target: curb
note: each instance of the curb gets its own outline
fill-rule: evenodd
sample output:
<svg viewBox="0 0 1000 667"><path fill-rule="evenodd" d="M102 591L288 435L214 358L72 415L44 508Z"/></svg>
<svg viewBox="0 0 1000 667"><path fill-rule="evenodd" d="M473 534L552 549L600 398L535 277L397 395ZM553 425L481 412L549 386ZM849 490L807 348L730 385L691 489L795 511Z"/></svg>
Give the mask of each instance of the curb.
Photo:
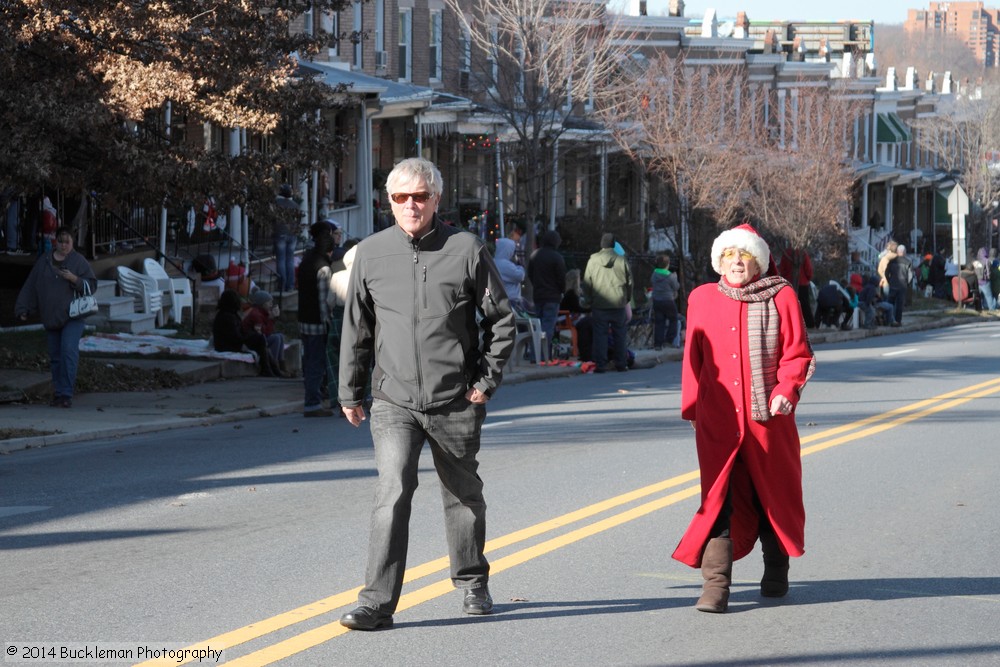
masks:
<svg viewBox="0 0 1000 667"><path fill-rule="evenodd" d="M8 454L14 451L71 443L92 441L102 439L114 439L134 435L139 435L173 429L194 426L204 426L286 414L301 410L301 401L294 401L263 408L247 408L220 415L211 415L187 418L181 417L171 417L166 419L121 427L111 427L75 433L61 433L0 440L0 455Z"/></svg>
<svg viewBox="0 0 1000 667"><path fill-rule="evenodd" d="M198 425L205 426L292 413L302 410L301 400L280 403L266 407L241 408L225 414L194 417L172 417L140 424L103 428L69 434L63 433L0 440L0 456L14 451L69 443L118 438ZM835 330L810 332L810 341L812 345L841 343L856 340L970 324L982 326L989 323L956 316L904 324L903 328L882 328L871 330ZM516 385L532 381L592 374L582 373L577 366L544 366L529 365L518 367L517 371L504 378L503 385ZM634 370L647 370L664 363L682 360L684 350L671 348L660 351L642 350L637 352Z"/></svg>

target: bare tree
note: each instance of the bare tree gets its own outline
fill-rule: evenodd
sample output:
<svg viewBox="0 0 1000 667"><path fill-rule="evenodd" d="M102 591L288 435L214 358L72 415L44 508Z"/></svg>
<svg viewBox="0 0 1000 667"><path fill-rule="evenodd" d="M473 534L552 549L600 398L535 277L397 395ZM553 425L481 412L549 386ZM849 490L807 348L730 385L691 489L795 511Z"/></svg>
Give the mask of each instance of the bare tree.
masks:
<svg viewBox="0 0 1000 667"><path fill-rule="evenodd" d="M895 67L898 76L903 74L908 67L915 67L921 78L950 71L955 79L969 79L974 81L984 75L983 63L978 62L972 49L954 34L914 32L908 31L901 25L876 25L875 58L880 72L884 74L888 67Z"/></svg>
<svg viewBox="0 0 1000 667"><path fill-rule="evenodd" d="M861 112L859 104L839 95L835 88L817 87L800 87L791 91L786 102L771 105L768 134L756 134L758 148L750 156L751 189L746 205L751 215L760 221L762 228L780 247L817 250L837 248L844 232L855 176L849 160L855 122Z"/></svg>
<svg viewBox="0 0 1000 667"><path fill-rule="evenodd" d="M616 38L623 36L610 25L616 18L607 13L605 3L575 0L445 0L458 19L460 31L468 45L472 88L479 92L481 101L511 129L514 138L502 141L509 163L514 164L519 201L528 224L529 248L534 242L534 221L539 214L547 209L554 183L540 187L552 173L554 161L560 158L557 146L570 116L585 114L590 107L597 84L607 78L623 48Z"/></svg>
<svg viewBox="0 0 1000 667"><path fill-rule="evenodd" d="M601 115L620 147L652 177L659 179L675 191L672 242L683 253L691 252L699 266L706 264L711 241L720 226L727 226L737 219L747 196L750 183L747 150L756 117L743 67L736 66L691 68L682 59L661 55L648 61L644 58L624 60L617 76L602 96ZM706 230L692 224L695 219L711 221Z"/></svg>
<svg viewBox="0 0 1000 667"><path fill-rule="evenodd" d="M917 147L937 156L938 168L955 174L973 203L973 223L969 233L969 241L981 245L989 245L990 233L986 214L995 201L1000 201L1000 153L1000 89L995 85L982 88L981 95L971 97L964 95L954 98L948 107L943 101L935 115L917 120L914 124L916 129L915 140Z"/></svg>
<svg viewBox="0 0 1000 667"><path fill-rule="evenodd" d="M648 170L672 186L678 195L677 219L682 222L678 247L691 254L697 266L707 265L711 242L720 227L727 227L744 216L758 221L762 232L779 246L815 248L841 236L854 180L848 150L858 109L819 79L783 92L750 83L741 65L690 68L682 60L661 56L629 75L629 68L609 91L603 115L621 147ZM694 220L709 220L709 225L685 225Z"/></svg>

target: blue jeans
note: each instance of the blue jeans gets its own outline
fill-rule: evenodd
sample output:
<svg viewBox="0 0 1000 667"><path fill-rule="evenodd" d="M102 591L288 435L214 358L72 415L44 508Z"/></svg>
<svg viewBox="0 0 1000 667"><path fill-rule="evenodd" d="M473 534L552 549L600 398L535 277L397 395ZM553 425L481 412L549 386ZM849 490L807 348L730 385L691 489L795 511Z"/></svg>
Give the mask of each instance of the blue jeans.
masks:
<svg viewBox="0 0 1000 667"><path fill-rule="evenodd" d="M375 502L371 522L366 583L359 595L358 604L389 614L394 612L400 596L406 562L411 501L418 484L418 462L424 442L429 444L440 482L453 585L459 589L483 588L488 582L489 564L484 555L486 505L482 493L483 483L477 473L481 429L486 413L485 405L471 403L462 396L445 407L425 412L407 409L379 399L374 401L371 411L371 427L378 477Z"/></svg>
<svg viewBox="0 0 1000 667"><path fill-rule="evenodd" d="M997 306L996 300L991 292L990 282L982 281L979 283L979 287L982 297L982 302L985 309L990 310L995 310Z"/></svg>
<svg viewBox="0 0 1000 667"><path fill-rule="evenodd" d="M906 289L892 288L890 287L887 298L886 300L893 305L893 315L895 323L901 323L906 297Z"/></svg>
<svg viewBox="0 0 1000 667"><path fill-rule="evenodd" d="M14 198L9 204L6 213L6 242L7 250L12 252L18 250L19 244L19 217L20 203L18 199Z"/></svg>
<svg viewBox="0 0 1000 667"><path fill-rule="evenodd" d="M47 330L47 339L54 396L72 399L79 360L79 344L84 328L84 319L69 320L62 329L54 330Z"/></svg>
<svg viewBox="0 0 1000 667"><path fill-rule="evenodd" d="M303 348L303 352L304 404L305 411L319 410L322 406L323 382L326 373L327 363L326 354L327 334L318 335L300 334Z"/></svg>
<svg viewBox="0 0 1000 667"><path fill-rule="evenodd" d="M672 300L653 300L654 326L654 347L659 348L668 343L672 345L677 335L678 323L678 314L676 303Z"/></svg>
<svg viewBox="0 0 1000 667"><path fill-rule="evenodd" d="M536 301L535 308L539 318L542 330L546 334L546 338L550 352L555 338L555 327L558 317L560 302ZM552 359L551 353L545 358Z"/></svg>
<svg viewBox="0 0 1000 667"><path fill-rule="evenodd" d="M627 363L626 312L624 307L615 309L592 309L593 329L593 360L599 369L605 367L608 361L608 332L610 327L614 345L613 350L615 367L619 370L627 369Z"/></svg>
<svg viewBox="0 0 1000 667"><path fill-rule="evenodd" d="M280 285L280 290L284 292L293 290L295 285L294 259L297 240L295 234L280 234L273 237L276 266L276 271Z"/></svg>

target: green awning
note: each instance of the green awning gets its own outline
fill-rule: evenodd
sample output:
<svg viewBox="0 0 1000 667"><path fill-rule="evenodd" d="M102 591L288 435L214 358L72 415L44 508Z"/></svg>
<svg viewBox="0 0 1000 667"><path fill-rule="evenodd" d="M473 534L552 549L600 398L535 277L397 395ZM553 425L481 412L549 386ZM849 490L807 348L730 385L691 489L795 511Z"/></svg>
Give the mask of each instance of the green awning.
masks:
<svg viewBox="0 0 1000 667"><path fill-rule="evenodd" d="M952 220L948 210L948 196L938 189L935 193L934 222L936 224L951 224Z"/></svg>
<svg viewBox="0 0 1000 667"><path fill-rule="evenodd" d="M886 114L887 118L896 128L903 138L903 141L907 142L912 141L912 134L908 125L895 113Z"/></svg>
<svg viewBox="0 0 1000 667"><path fill-rule="evenodd" d="M912 141L912 135L907 124L894 113L879 113L877 116L877 126L876 141L882 143L900 143Z"/></svg>

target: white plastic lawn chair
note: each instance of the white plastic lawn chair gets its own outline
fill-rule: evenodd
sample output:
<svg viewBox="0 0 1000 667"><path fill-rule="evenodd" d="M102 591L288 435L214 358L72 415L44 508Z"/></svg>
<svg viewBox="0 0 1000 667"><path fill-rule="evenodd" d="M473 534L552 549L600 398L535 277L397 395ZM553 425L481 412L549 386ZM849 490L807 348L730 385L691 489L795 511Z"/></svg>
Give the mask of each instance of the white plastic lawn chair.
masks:
<svg viewBox="0 0 1000 667"><path fill-rule="evenodd" d="M135 301L137 312L155 315L157 327L164 325L165 315L163 309L162 293L154 279L149 276L137 272L125 266L118 266L117 271L119 290L123 296L132 296Z"/></svg>
<svg viewBox="0 0 1000 667"><path fill-rule="evenodd" d="M193 311L194 300L190 285L190 281L186 278L172 278L157 261L151 258L146 258L143 264L145 274L154 279L161 293L164 307L169 309L170 318L173 322L180 323L182 319L184 307Z"/></svg>

